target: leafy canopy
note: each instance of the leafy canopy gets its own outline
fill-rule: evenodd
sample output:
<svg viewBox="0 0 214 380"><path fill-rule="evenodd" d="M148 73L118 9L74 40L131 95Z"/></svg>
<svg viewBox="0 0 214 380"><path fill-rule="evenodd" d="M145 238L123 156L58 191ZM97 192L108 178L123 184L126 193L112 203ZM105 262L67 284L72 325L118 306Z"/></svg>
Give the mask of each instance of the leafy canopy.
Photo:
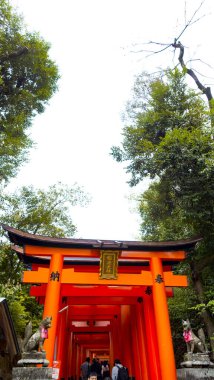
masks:
<svg viewBox="0 0 214 380"><path fill-rule="evenodd" d="M132 124L123 128L123 147L112 147L112 153L114 158L119 161L128 161L127 171L132 175L130 184L135 185L145 177L149 177L155 181L142 197L140 208L141 214L145 221L143 225L145 238L148 230L150 239L155 232L155 238L169 238L185 237L194 233L213 239L213 223L214 171L213 167L214 151L214 142L209 117L209 112L203 100L193 91L188 89L184 79L184 74L176 70L167 72L166 78L151 78L149 83L147 76L143 88L145 95L145 101L143 109L137 108L137 113L131 118ZM134 98L133 109L136 103ZM141 87L141 82L137 82Z"/></svg>
<svg viewBox="0 0 214 380"><path fill-rule="evenodd" d="M0 21L1 25L0 32L0 181L6 181L11 177L15 176L19 167L27 158L27 153L32 144L28 130L35 115L43 112L48 101L57 89L57 82L59 78L58 70L56 64L50 59L49 54L50 45L41 38L38 33L31 33L26 30L21 16L15 13L7 0L0 0Z"/></svg>
<svg viewBox="0 0 214 380"><path fill-rule="evenodd" d="M141 95L145 101L142 110L139 109L139 103L136 108L135 97L133 104L129 104L129 113L131 117L132 124L123 128L123 139L122 148L118 147L112 147L112 156L119 162L128 161L127 172L131 174L130 186L133 186L146 177L153 179L157 176L167 175L166 168L176 166L176 157L184 152L178 149L179 143L178 139L183 137L183 142L194 132L203 134L204 138L210 139L210 132L208 128L208 118L207 109L204 102L192 91L188 89L185 83L183 74L177 70L173 71L167 71L166 78L151 78L150 82L146 76L146 85L142 88ZM168 147L168 151L164 157L165 148ZM201 125L205 127L201 131ZM172 144L172 150L170 150L170 144ZM141 81L137 83L141 86ZM134 109L134 113L130 112Z"/></svg>
<svg viewBox="0 0 214 380"><path fill-rule="evenodd" d="M185 72L180 72L176 69L172 71L168 71L166 77L155 78L146 76L144 82L142 78L138 79L136 97L129 104L128 112L129 124L124 127L122 148L118 147L112 147L112 155L118 162L127 161L127 172L131 174L130 185L134 186L147 176L152 180L148 189L141 196L139 200L139 209L142 220L141 228L143 240L172 240L199 235L203 237L203 241L196 248L193 254L189 255L183 267L177 267L177 271L189 273L192 286L197 296L197 301L193 296L187 306L186 315L200 313L206 326L212 351L214 348L213 340L214 332L213 307L213 286L212 275L214 268L214 257L213 253L214 239L214 143L211 119L212 113L198 94L188 88L185 82ZM169 300L172 322L176 324L181 315L179 311L186 309L183 300L186 292L182 289L175 299ZM138 94L144 97L138 100ZM196 306L192 302L199 302Z"/></svg>
<svg viewBox="0 0 214 380"><path fill-rule="evenodd" d="M73 236L76 231L76 227L72 218L72 208L78 204L84 206L88 204L89 200L89 196L77 185L70 187L61 183L50 186L47 190L34 188L33 186L25 186L18 190L14 193L10 194L5 190L1 193L0 200L0 219L2 223L8 224L23 231L56 237ZM16 252L12 251L10 247L3 236L0 245L0 295L7 298L17 333L22 334L25 326L30 319L35 325L41 317L41 307L37 305L34 297L29 297L28 292L30 287L21 285L22 270L26 269L24 264L19 259Z"/></svg>
<svg viewBox="0 0 214 380"><path fill-rule="evenodd" d="M58 184L52 185L46 190L35 188L32 186L24 186L11 194L3 192L1 196L1 204L0 209L1 221L14 227L34 234L48 235L54 237L58 237L73 236L76 231L76 227L73 223L71 215L72 213L72 207L78 204L85 206L89 201L89 197L79 186L75 184L71 187L68 186L59 182Z"/></svg>

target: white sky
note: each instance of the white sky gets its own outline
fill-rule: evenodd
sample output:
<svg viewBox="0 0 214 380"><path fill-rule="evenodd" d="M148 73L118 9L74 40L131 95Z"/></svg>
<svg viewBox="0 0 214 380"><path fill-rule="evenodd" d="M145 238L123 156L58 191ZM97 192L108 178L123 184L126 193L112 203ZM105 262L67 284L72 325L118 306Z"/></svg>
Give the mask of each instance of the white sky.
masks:
<svg viewBox="0 0 214 380"><path fill-rule="evenodd" d="M125 164L117 164L109 154L112 145L119 145L122 140L121 132L123 126L121 115L130 96L130 91L134 81L134 76L144 70L155 72L159 67L174 66L178 63L172 49L148 58L142 53L134 53L130 51L150 48L150 46L134 45L152 41L171 43L184 27L185 19L189 19L200 4L202 0L146 0L11 0L12 5L18 7L18 11L23 15L29 31L38 31L45 40L51 43L50 55L57 63L60 73L59 90L49 103L44 114L37 116L33 121L32 138L38 145L31 151L29 163L19 172L18 177L12 182L12 186L30 185L46 187L59 181L71 185L76 182L92 195L92 201L87 208L73 207L73 220L79 230L75 237L124 240L132 240L139 239L139 217L134 210L135 203L128 200L130 194L140 194L147 184L143 183L131 190L127 183L129 177L124 170ZM214 0L206 0L197 17L206 16L189 28L181 38L181 42L186 46L185 58L201 59L214 68L213 39ZM203 74L214 77L214 71L200 61L194 61L191 65ZM204 84L214 82L214 80L200 77Z"/></svg>

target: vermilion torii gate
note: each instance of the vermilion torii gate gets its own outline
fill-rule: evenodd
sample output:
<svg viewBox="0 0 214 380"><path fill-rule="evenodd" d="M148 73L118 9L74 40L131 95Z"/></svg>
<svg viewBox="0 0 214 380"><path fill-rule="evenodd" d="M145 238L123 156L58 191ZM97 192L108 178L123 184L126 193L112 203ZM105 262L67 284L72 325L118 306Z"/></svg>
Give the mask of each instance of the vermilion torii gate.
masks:
<svg viewBox="0 0 214 380"><path fill-rule="evenodd" d="M200 239L160 242L124 241L81 239L55 238L31 234L3 225L15 250L19 256L31 269L24 272L23 282L32 284L30 294L36 297L39 302L44 304L44 316L52 316L52 326L45 344L48 359L51 367L54 359L59 362L61 379L78 379L80 365L86 356L108 357L112 366L114 358L118 357L129 369L130 376L138 380L176 380L176 371L167 302L167 296L173 296L172 287L188 286L186 276L174 275L172 271L173 266L185 258L186 252L193 248Z"/></svg>

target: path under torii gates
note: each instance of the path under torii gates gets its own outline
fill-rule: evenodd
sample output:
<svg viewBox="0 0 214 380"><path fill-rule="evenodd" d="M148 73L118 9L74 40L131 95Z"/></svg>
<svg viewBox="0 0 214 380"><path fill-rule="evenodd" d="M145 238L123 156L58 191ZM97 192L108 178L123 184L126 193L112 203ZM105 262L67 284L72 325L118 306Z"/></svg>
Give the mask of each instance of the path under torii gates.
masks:
<svg viewBox="0 0 214 380"><path fill-rule="evenodd" d="M15 250L21 259L30 266L31 270L24 271L23 282L31 284L30 294L36 297L39 303L44 304L44 310L43 317L52 316L52 326L49 331L49 335L45 342L45 347L50 365L55 361L59 362L60 378L68 380L73 379L79 379L80 367L86 356L104 358L109 359L111 367L115 358L119 358L123 364L128 367L130 376L138 380L176 380L176 371L167 302L167 297L173 296L173 287L180 287L187 286L187 276L174 275L172 270L173 266L185 259L186 253L193 248L200 238L162 242L122 241L88 239L54 238L31 234L3 225Z"/></svg>

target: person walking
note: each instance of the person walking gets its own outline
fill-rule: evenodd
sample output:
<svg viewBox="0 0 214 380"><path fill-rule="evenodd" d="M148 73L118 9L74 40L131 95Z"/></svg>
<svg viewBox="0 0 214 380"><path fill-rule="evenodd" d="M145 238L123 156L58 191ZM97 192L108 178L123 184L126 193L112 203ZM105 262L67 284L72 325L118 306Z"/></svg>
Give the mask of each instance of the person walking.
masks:
<svg viewBox="0 0 214 380"><path fill-rule="evenodd" d="M107 360L105 360L102 365L101 371L102 377L103 380L104 380L109 377L110 377L110 370L109 365Z"/></svg>
<svg viewBox="0 0 214 380"><path fill-rule="evenodd" d="M81 379L84 380L88 380L88 377L90 373L90 357L87 357L83 363L82 363L80 368L81 372Z"/></svg>
<svg viewBox="0 0 214 380"><path fill-rule="evenodd" d="M92 363L90 369L91 372L96 372L97 374L97 379L100 380L102 379L101 370L101 365L98 358L93 358Z"/></svg>
<svg viewBox="0 0 214 380"><path fill-rule="evenodd" d="M128 380L129 376L128 375L128 369L122 365L119 359L115 359L113 368L112 369L112 380L120 380L118 379Z"/></svg>

